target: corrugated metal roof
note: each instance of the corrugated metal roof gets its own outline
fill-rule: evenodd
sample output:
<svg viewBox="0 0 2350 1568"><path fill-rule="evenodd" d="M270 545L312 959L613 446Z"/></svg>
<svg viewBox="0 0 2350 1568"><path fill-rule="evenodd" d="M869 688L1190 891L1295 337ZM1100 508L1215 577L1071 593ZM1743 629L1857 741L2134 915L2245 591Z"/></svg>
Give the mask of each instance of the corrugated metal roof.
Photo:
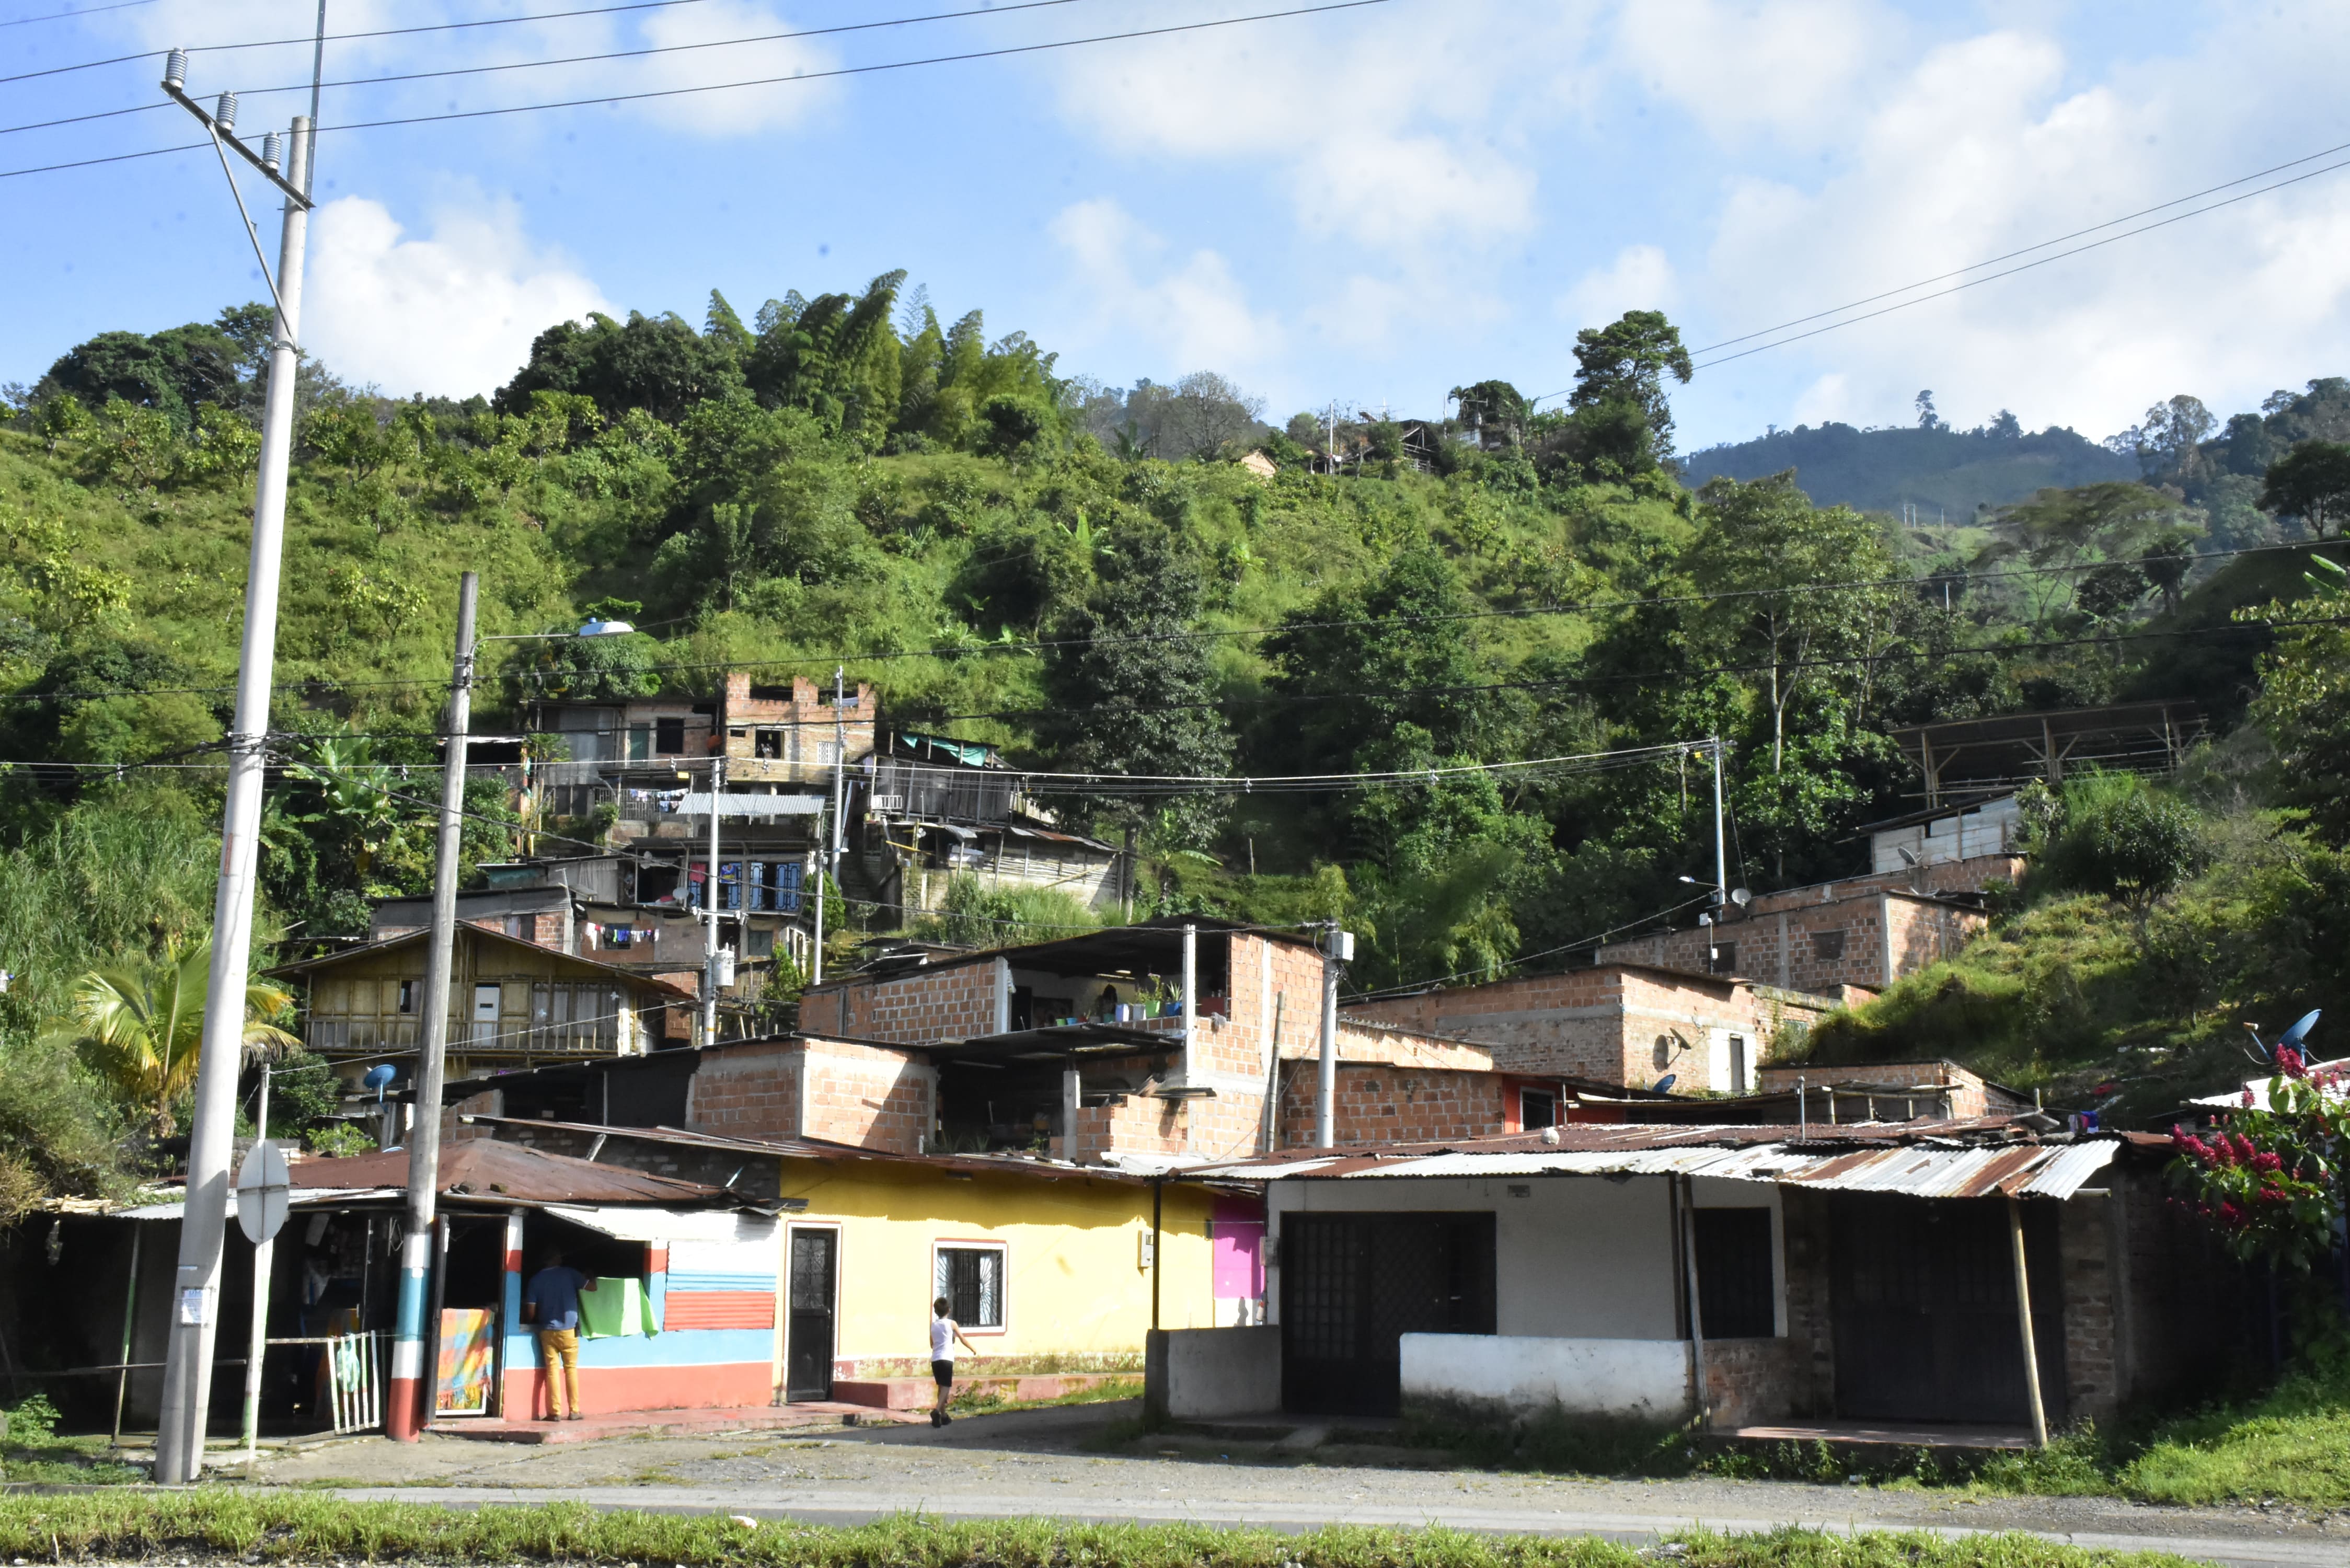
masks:
<svg viewBox="0 0 2350 1568"><path fill-rule="evenodd" d="M1264 1160L1216 1167L1187 1173L1252 1181L1299 1179L1350 1179L1363 1178L1488 1178L1540 1175L1674 1175L1933 1198L2000 1196L2067 1198L2116 1157L2118 1139L2075 1144L2032 1143L1967 1147L1942 1141L1825 1151L1778 1142L1726 1147L1720 1143L1607 1149L1508 1149L1487 1153L1455 1150L1386 1158L1375 1152L1299 1160Z"/></svg>

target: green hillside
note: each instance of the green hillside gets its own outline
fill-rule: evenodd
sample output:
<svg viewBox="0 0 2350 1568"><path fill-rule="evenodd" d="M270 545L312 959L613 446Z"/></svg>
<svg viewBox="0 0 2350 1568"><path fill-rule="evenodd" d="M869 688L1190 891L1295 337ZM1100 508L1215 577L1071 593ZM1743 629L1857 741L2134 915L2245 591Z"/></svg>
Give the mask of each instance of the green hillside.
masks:
<svg viewBox="0 0 2350 1568"><path fill-rule="evenodd" d="M1855 870L1855 829L1915 801L1891 730L1924 720L2101 702L2155 680L2257 681L2267 639L2167 564L2208 538L2212 512L2127 484L2060 493L1986 530L1910 535L1771 479L1684 488L1670 467L1669 384L1687 360L1664 318L1640 313L1583 337L1570 410L1534 417L1503 382L1474 383L1475 428L1340 427L1335 452L1301 447L1220 377L1122 391L1076 379L1019 332L990 339L976 311L947 327L892 274L860 291L770 300L748 323L715 295L703 325L642 316L553 327L495 400L400 401L358 394L312 368L288 511L263 920L275 953L363 929L367 898L428 885L435 712L445 692L458 575L481 573L484 633L567 631L594 607L639 623L626 640L490 644L476 723L501 730L532 693L712 692L728 667L871 681L889 722L995 743L1017 764L1099 774L1387 774L1376 786L1166 796L1108 785L1069 807L1075 825L1141 842L1143 911L1204 910L1276 921L1340 917L1362 935L1353 981L1367 988L1572 961L1604 935L1689 919L1713 867L1711 804L1675 743L1726 738L1732 880L1763 889ZM0 430L0 962L19 977L0 999L0 1199L99 1182L110 1130L154 1126L172 1106L78 1054L68 1023L79 975L106 963L139 975L205 933L255 449L250 309L158 335L109 334L67 351ZM2001 1037L2002 1073L2070 1088L2138 1035L2090 1030L2045 1049L2027 1022ZM515 853L524 826L585 848L603 829L594 819L519 824L495 780L475 791L468 860ZM2250 764L2191 813L2198 845L2238 815L2293 805L2274 770ZM2229 1030L2239 981L2210 967L2198 1012L2160 1045L2175 1078ZM2088 879L2032 894L2086 898L2121 922L2173 893ZM2332 865L2337 828L2277 816L2264 829L2296 865ZM1601 766L1436 774L1434 768L1667 747ZM1076 919L1071 910L958 898L962 921ZM1903 1049L1908 1026L1888 1012L1828 1049ZM2323 702L2275 715L2278 734L2326 734ZM2281 904L2275 938L2306 953L2314 940ZM838 940L856 941L879 917L852 904ZM1263 478L1234 461L1261 447L1277 468Z"/></svg>

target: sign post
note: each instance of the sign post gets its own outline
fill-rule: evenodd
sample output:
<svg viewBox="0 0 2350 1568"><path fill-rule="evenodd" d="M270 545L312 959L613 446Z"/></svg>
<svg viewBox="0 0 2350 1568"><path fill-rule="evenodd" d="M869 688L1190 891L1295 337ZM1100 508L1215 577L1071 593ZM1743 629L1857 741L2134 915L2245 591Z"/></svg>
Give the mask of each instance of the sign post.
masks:
<svg viewBox="0 0 2350 1568"><path fill-rule="evenodd" d="M246 1236L255 1243L253 1301L244 1391L243 1433L248 1464L257 1457L258 1412L275 1238L286 1219L290 1196L290 1172L285 1154L266 1137L266 1078L265 1075L259 1138L239 1168L235 1189L238 1222Z"/></svg>

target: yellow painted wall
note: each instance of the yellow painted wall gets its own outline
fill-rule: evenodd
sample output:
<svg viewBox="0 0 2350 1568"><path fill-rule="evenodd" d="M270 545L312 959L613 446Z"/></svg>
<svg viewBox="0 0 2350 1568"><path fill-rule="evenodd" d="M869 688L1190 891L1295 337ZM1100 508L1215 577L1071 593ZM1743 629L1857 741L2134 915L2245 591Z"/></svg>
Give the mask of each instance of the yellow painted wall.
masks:
<svg viewBox="0 0 2350 1568"><path fill-rule="evenodd" d="M965 1330L983 1357L1140 1353L1151 1321L1151 1273L1139 1266L1140 1240L1151 1232L1152 1194L1147 1184L1089 1178L1053 1179L987 1172L958 1179L939 1167L875 1160L827 1161L783 1159L781 1196L808 1199L807 1210L785 1216L788 1228L835 1223L840 1231L835 1362L927 1361L935 1245L976 1241L1005 1243L1005 1323L1002 1331ZM1159 1247L1160 1326L1172 1329L1213 1325L1209 1194L1171 1184L1164 1189ZM788 1282L788 1239L778 1276Z"/></svg>

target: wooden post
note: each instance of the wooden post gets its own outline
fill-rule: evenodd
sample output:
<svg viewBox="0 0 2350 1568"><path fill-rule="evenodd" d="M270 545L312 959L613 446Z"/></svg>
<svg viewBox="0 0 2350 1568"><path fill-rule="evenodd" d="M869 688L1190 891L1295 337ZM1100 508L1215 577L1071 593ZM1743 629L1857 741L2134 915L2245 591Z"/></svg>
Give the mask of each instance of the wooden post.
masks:
<svg viewBox="0 0 2350 1568"><path fill-rule="evenodd" d="M1682 1233L1688 1307L1695 1386L1694 1394L1699 1431L1710 1430L1710 1404L1699 1273L1695 1246L1693 1179L1682 1176L1679 1180L1682 1207Z"/></svg>
<svg viewBox="0 0 2350 1568"><path fill-rule="evenodd" d="M124 1301L121 1345L112 1433L113 1441L119 1445L121 1437L130 1357L133 1348L138 1276L143 1222L134 1221L131 1228L132 1242Z"/></svg>
<svg viewBox="0 0 2350 1568"><path fill-rule="evenodd" d="M2017 1302L2025 1379L2035 1446L2044 1449L2049 1441L2031 1308L2025 1243L2020 1199L2011 1196L2008 1199L2014 1283Z"/></svg>

